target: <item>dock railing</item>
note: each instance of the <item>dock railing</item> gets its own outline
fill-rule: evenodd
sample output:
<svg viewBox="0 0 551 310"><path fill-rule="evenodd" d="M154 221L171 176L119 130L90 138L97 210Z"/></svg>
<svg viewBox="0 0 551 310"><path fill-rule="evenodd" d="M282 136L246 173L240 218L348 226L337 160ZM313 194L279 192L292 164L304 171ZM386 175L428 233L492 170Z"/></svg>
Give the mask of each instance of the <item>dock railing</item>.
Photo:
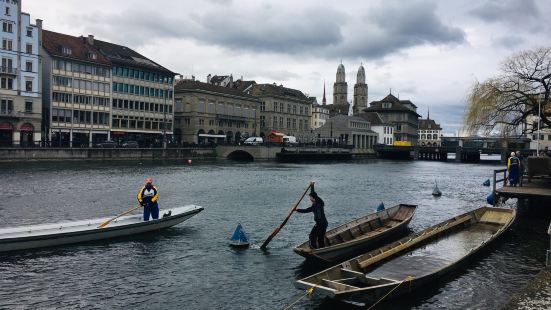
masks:
<svg viewBox="0 0 551 310"><path fill-rule="evenodd" d="M497 183L499 182L503 182L503 186L506 186L507 182L507 176L506 178L507 169L500 169L498 170L494 170L493 179L493 193L495 194L497 187ZM503 173L503 178L501 179L496 179L498 178L498 174L501 174L499 173Z"/></svg>
<svg viewBox="0 0 551 310"><path fill-rule="evenodd" d="M548 234L550 237L550 249L547 250L546 261L546 266L551 266L551 222L548 229Z"/></svg>

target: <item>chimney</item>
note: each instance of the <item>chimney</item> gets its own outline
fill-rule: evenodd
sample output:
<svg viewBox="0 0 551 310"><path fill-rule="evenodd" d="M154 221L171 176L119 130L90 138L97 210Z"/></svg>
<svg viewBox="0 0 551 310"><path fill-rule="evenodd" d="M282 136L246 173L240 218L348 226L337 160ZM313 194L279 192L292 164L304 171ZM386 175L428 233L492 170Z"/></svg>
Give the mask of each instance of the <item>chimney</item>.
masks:
<svg viewBox="0 0 551 310"><path fill-rule="evenodd" d="M36 19L36 26L40 29L42 29L43 22L44 21L40 19Z"/></svg>
<svg viewBox="0 0 551 310"><path fill-rule="evenodd" d="M87 39L87 43L92 46L94 45L94 36L92 35L88 35Z"/></svg>

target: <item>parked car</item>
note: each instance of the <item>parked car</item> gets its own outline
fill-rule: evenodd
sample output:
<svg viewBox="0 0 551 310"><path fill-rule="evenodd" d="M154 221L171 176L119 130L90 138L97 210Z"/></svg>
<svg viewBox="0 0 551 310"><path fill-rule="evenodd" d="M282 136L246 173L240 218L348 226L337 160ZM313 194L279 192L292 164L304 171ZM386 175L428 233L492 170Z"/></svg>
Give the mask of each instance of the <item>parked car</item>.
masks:
<svg viewBox="0 0 551 310"><path fill-rule="evenodd" d="M135 141L127 141L122 144L123 149L124 148L139 148L139 144Z"/></svg>
<svg viewBox="0 0 551 310"><path fill-rule="evenodd" d="M118 144L116 142L112 141L104 141L95 144L95 147L100 148L117 148L118 146Z"/></svg>
<svg viewBox="0 0 551 310"><path fill-rule="evenodd" d="M291 145L298 144L297 139L296 141L296 137L292 136L284 136L283 139L283 143L287 145Z"/></svg>
<svg viewBox="0 0 551 310"><path fill-rule="evenodd" d="M251 137L247 139L243 142L246 145L259 145L263 143L264 142L262 137Z"/></svg>

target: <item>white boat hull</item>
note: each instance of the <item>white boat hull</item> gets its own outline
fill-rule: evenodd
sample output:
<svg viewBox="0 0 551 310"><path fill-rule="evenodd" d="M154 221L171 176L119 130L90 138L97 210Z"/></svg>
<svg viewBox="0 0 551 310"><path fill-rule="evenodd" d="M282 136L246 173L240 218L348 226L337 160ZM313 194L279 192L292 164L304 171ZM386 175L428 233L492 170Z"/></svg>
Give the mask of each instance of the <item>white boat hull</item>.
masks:
<svg viewBox="0 0 551 310"><path fill-rule="evenodd" d="M158 220L143 221L142 215L135 215L122 217L112 222L104 228L98 229L97 226L110 218L97 219L66 223L38 225L0 229L0 253L72 244L128 236L164 229L179 224L192 217L203 210L203 207L191 205L190 206L180 207L162 211ZM171 211L171 216L164 217L162 216Z"/></svg>

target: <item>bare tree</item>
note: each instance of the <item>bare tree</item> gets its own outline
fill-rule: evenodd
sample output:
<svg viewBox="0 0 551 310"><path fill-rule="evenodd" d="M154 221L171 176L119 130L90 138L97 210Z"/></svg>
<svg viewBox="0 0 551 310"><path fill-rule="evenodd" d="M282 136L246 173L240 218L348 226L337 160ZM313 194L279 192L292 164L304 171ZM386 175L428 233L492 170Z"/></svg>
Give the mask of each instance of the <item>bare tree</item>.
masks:
<svg viewBox="0 0 551 310"><path fill-rule="evenodd" d="M510 57L501 66L500 74L481 83L477 82L472 88L468 96L468 105L465 117L465 123L470 132L482 132L487 134L497 131L504 135L511 135L515 133L531 133L537 129L532 126L524 126L529 116L538 116L539 106L541 104L541 128L551 128L551 106L550 102L551 82L551 47L524 51Z"/></svg>

